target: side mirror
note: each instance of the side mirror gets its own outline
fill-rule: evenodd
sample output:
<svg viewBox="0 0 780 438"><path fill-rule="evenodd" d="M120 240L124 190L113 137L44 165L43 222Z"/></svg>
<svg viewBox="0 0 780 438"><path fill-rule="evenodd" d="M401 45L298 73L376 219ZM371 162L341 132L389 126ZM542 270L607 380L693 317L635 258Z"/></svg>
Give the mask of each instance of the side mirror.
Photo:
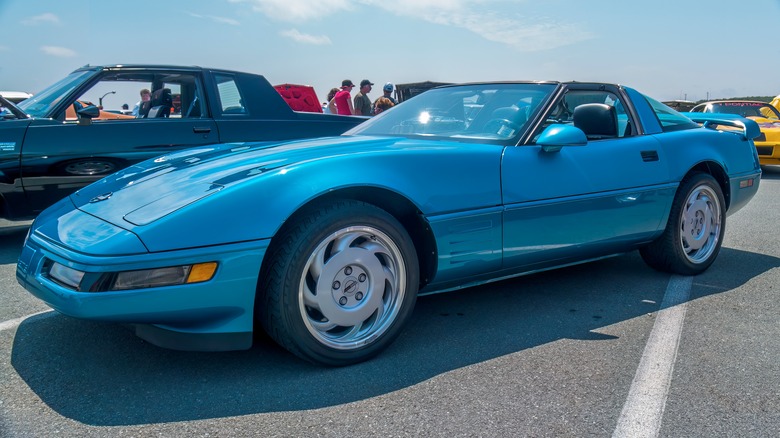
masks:
<svg viewBox="0 0 780 438"><path fill-rule="evenodd" d="M584 132L580 129L570 125L554 124L547 127L539 136L535 143L543 148L541 149L546 152L558 152L564 146L585 146L587 143L587 138Z"/></svg>
<svg viewBox="0 0 780 438"><path fill-rule="evenodd" d="M93 118L98 118L100 115L100 111L97 107L93 105L89 105L85 106L80 102L76 100L73 105L77 116L79 125L91 125Z"/></svg>

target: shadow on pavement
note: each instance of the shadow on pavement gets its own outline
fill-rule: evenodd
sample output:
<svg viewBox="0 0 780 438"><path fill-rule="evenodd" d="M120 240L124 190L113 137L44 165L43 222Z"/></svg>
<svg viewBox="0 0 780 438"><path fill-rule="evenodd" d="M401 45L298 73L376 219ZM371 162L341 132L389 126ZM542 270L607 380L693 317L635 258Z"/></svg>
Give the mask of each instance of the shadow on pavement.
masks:
<svg viewBox="0 0 780 438"><path fill-rule="evenodd" d="M762 172L762 179L776 180L780 178L780 166L768 165L764 165L766 166L761 166Z"/></svg>
<svg viewBox="0 0 780 438"><path fill-rule="evenodd" d="M18 258L26 235L29 229L29 225L25 225L23 226L10 226L0 227L0 240L2 240L2 244L0 244L0 264L16 264Z"/></svg>
<svg viewBox="0 0 780 438"><path fill-rule="evenodd" d="M299 360L263 337L249 351L222 353L177 352L148 345L121 326L78 320L60 315L28 318L17 330L12 351L12 365L34 393L58 414L89 425L132 425L205 419L270 412L316 409L358 401L401 390L450 371L564 339L579 339L591 342L608 342L615 337L591 331L658 310L670 277L646 267L636 252L619 257L446 294L421 297L406 331L387 351L369 362L343 368L320 368ZM694 285L707 284L691 296L699 297L726 292L771 269L780 266L779 258L725 248L713 267L694 281Z"/></svg>

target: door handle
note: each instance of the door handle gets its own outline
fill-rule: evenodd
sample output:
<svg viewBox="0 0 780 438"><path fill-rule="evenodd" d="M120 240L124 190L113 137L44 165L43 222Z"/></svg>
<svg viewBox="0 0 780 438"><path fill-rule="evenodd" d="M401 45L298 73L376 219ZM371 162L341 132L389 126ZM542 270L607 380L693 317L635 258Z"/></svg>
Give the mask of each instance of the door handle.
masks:
<svg viewBox="0 0 780 438"><path fill-rule="evenodd" d="M209 127L193 127L193 132L197 134L207 134L211 132L211 128Z"/></svg>
<svg viewBox="0 0 780 438"><path fill-rule="evenodd" d="M657 151L653 150L649 150L651 151L641 151L641 155L644 162L646 162L659 161L659 157Z"/></svg>

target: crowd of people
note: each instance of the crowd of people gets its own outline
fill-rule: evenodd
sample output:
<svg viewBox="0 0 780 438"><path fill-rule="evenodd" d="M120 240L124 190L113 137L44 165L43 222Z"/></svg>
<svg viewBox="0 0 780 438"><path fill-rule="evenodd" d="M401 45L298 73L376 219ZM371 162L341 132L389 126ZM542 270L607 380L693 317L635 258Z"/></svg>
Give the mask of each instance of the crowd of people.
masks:
<svg viewBox="0 0 780 438"><path fill-rule="evenodd" d="M395 86L388 81L383 87L383 95L372 102L368 94L371 91L374 84L367 79L361 80L359 91L353 98L351 93L355 86L351 80L344 79L340 88L332 88L327 96L327 102L323 104L323 112L332 114L349 115L374 116L394 106L398 102L391 96Z"/></svg>

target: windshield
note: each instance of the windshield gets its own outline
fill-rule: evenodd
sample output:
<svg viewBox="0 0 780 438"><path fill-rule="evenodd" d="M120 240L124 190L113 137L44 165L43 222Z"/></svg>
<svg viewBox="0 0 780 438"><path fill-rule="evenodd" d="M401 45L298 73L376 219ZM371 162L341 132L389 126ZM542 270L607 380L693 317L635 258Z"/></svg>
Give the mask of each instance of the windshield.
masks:
<svg viewBox="0 0 780 438"><path fill-rule="evenodd" d="M775 108L768 104L759 102L736 102L725 102L712 104L704 111L710 113L725 113L739 115L743 117L759 117L780 120L780 114Z"/></svg>
<svg viewBox="0 0 780 438"><path fill-rule="evenodd" d="M51 117L51 112L54 106L67 96L86 79L96 73L93 69L86 71L77 71L70 74L61 80L40 92L18 104L18 107L31 116L40 118L47 117Z"/></svg>
<svg viewBox="0 0 780 438"><path fill-rule="evenodd" d="M384 112L347 132L346 135L380 135L450 139L458 141L491 140L502 143L514 141L524 132L543 102L548 99L558 84L521 83L519 84L485 84L445 87L427 91Z"/></svg>

